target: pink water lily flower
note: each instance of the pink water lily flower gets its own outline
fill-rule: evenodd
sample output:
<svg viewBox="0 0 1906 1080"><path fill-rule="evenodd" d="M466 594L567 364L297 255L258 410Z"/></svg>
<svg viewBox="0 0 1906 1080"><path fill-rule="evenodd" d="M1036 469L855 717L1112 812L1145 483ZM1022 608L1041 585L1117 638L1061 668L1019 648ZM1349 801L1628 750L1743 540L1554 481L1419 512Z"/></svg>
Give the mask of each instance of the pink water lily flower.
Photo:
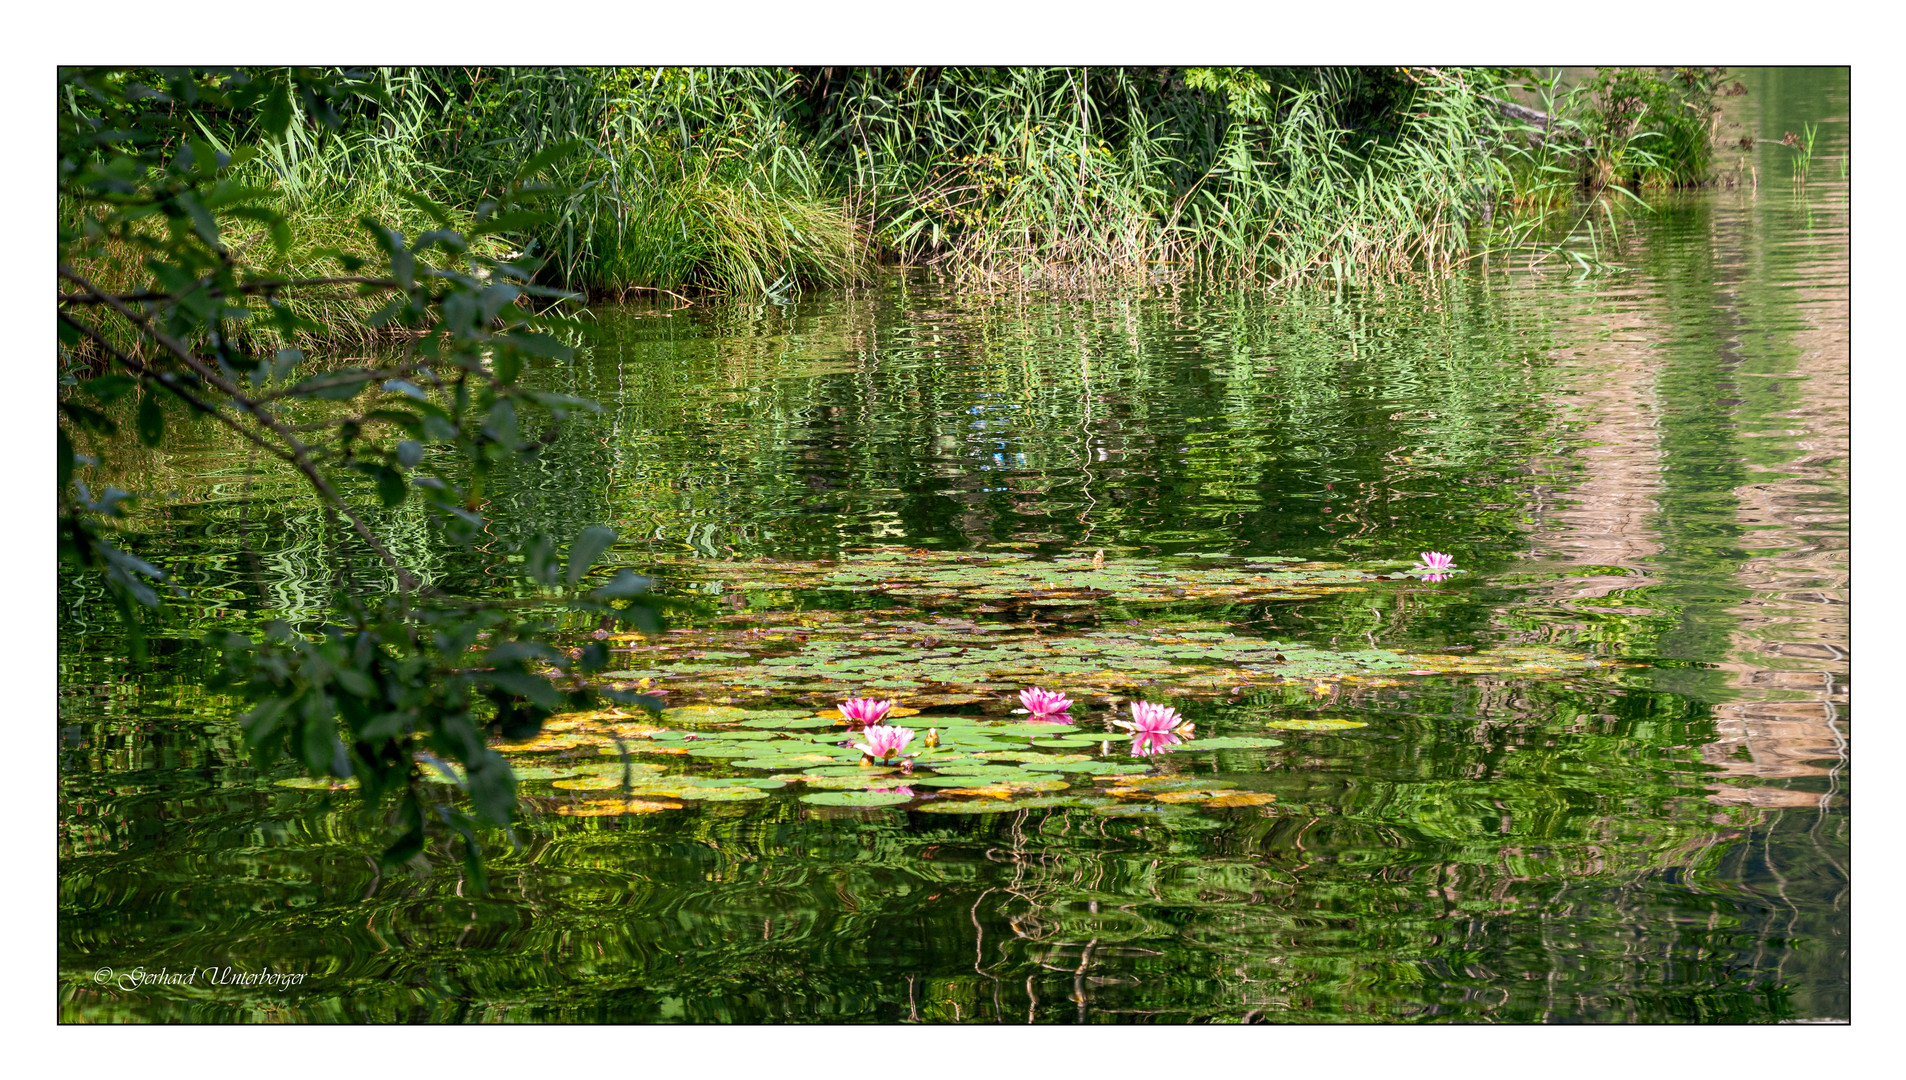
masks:
<svg viewBox="0 0 1906 1080"><path fill-rule="evenodd" d="M863 733L863 741L852 745L867 757L877 761L890 759L907 745L914 737L912 729L888 725L868 726Z"/></svg>
<svg viewBox="0 0 1906 1080"><path fill-rule="evenodd" d="M1183 724L1188 730L1188 726L1174 708L1148 702L1134 701L1129 704L1133 719L1129 721L1113 721L1116 725L1127 729L1133 736L1169 733Z"/></svg>
<svg viewBox="0 0 1906 1080"><path fill-rule="evenodd" d="M1179 735L1171 732L1135 732L1128 752L1134 756L1150 756L1167 752L1170 747L1177 745L1184 741Z"/></svg>
<svg viewBox="0 0 1906 1080"><path fill-rule="evenodd" d="M1431 571L1424 575L1424 580L1430 582L1440 582L1448 579L1450 571L1454 569L1452 556L1441 552L1422 552L1419 556L1419 562L1415 569L1421 571Z"/></svg>
<svg viewBox="0 0 1906 1080"><path fill-rule="evenodd" d="M1071 719L1064 714L1073 702L1062 693L1035 687L1022 691L1019 696L1022 703L1025 707L1023 711L1029 713L1033 720L1059 720L1070 723Z"/></svg>
<svg viewBox="0 0 1906 1080"><path fill-rule="evenodd" d="M854 698L841 702L838 708L841 714L851 720L867 725L879 724L891 709L897 704L896 700L877 700L869 698Z"/></svg>

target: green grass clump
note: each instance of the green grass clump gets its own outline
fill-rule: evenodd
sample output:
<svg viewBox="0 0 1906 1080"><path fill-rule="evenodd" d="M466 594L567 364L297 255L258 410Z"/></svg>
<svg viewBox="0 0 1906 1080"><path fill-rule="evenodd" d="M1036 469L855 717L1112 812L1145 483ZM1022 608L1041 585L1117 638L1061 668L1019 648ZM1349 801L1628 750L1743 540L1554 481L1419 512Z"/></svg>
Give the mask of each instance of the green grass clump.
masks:
<svg viewBox="0 0 1906 1080"><path fill-rule="evenodd" d="M1614 222L1612 202L1645 188L1701 183L1708 169L1716 69L1608 69L1574 89L1499 68L407 68L361 73L329 124L300 114L286 138L258 139L255 119L231 114L198 121L214 145L260 147L242 173L279 193L294 228L291 249L258 260L289 275L335 274L340 254L364 254L371 241L357 222L367 216L414 235L433 224L397 193L421 190L464 223L513 182L522 163L560 144L579 148L550 175L554 219L506 232L497 243L540 264L540 282L610 298L645 292L760 297L864 282L877 261L934 266L974 281L1025 283L1193 274L1264 285L1317 276L1338 281L1444 274L1481 252L1560 243ZM344 328L376 309L376 299L347 292L299 301L314 322ZM1507 100L1532 87L1542 106L1539 125ZM136 275L138 260L123 252L111 273ZM260 244L261 237L234 223L234 244Z"/></svg>

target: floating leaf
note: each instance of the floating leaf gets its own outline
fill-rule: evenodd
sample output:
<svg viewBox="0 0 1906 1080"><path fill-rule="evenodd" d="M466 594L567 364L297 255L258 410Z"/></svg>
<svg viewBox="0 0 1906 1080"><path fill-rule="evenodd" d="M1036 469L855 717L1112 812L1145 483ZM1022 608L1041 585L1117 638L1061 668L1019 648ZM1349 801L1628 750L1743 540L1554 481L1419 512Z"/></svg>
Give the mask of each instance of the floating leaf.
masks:
<svg viewBox="0 0 1906 1080"><path fill-rule="evenodd" d="M1151 771L1151 765L1119 763L1099 760L1085 760L1081 761L1067 761L1033 762L1025 763L1022 767L1030 770L1093 774L1094 775L1136 773L1143 773Z"/></svg>
<svg viewBox="0 0 1906 1080"><path fill-rule="evenodd" d="M354 790L359 786L355 778L340 780L328 777L293 777L279 780L273 782L275 786L301 790L339 791Z"/></svg>
<svg viewBox="0 0 1906 1080"><path fill-rule="evenodd" d="M830 766L807 769L807 774L817 776L867 776L878 777L899 775L899 769L881 766L866 766L848 765L846 766Z"/></svg>
<svg viewBox="0 0 1906 1080"><path fill-rule="evenodd" d="M1068 724L1050 724L1020 723L989 729L992 733L1035 739L1051 739L1078 734L1078 729Z"/></svg>
<svg viewBox="0 0 1906 1080"><path fill-rule="evenodd" d="M1284 745L1283 740L1254 736L1243 736L1239 737L1218 737L1192 740L1178 744L1169 748L1173 753L1204 750L1235 749L1249 748L1253 749L1268 748Z"/></svg>
<svg viewBox="0 0 1906 1080"><path fill-rule="evenodd" d="M1264 805L1274 802L1276 798L1275 794L1259 792L1237 792L1217 795L1204 804L1213 807L1238 807Z"/></svg>
<svg viewBox="0 0 1906 1080"><path fill-rule="evenodd" d="M1065 790L1069 786L1066 781L1057 779L1008 779L993 781L976 787L944 789L944 793L950 795L986 795L1000 797L1007 797L1020 792L1056 791Z"/></svg>
<svg viewBox="0 0 1906 1080"><path fill-rule="evenodd" d="M917 812L940 814L986 814L1001 813L1019 809L1021 805L1013 801L999 801L988 799L975 799L973 800L955 800L929 802L913 808Z"/></svg>
<svg viewBox="0 0 1906 1080"><path fill-rule="evenodd" d="M691 705L664 709L661 716L664 721L674 724L703 725L744 720L750 717L746 710L727 706L707 705Z"/></svg>
<svg viewBox="0 0 1906 1080"><path fill-rule="evenodd" d="M1107 816L1134 817L1169 817L1194 813L1191 807L1180 805L1158 804L1135 804L1125 803L1095 807L1092 812Z"/></svg>
<svg viewBox="0 0 1906 1080"><path fill-rule="evenodd" d="M743 726L750 728L765 728L785 730L797 730L836 727L838 722L827 718L804 714L798 718L752 718L741 722Z"/></svg>
<svg viewBox="0 0 1906 1080"><path fill-rule="evenodd" d="M759 755L762 749L758 746L721 743L714 743L703 745L693 745L687 750L687 754L692 757L744 758Z"/></svg>
<svg viewBox="0 0 1906 1080"><path fill-rule="evenodd" d="M587 776L554 780L553 786L560 789L571 790L607 790L621 788L621 779L617 777L601 776Z"/></svg>
<svg viewBox="0 0 1906 1080"><path fill-rule="evenodd" d="M651 800L631 799L630 800L592 801L559 805L554 809L557 814L575 817L600 817L645 814L683 808L681 803Z"/></svg>
<svg viewBox="0 0 1906 1080"><path fill-rule="evenodd" d="M1316 719L1299 719L1268 721L1264 726L1272 729L1306 731L1329 731L1354 729L1368 726L1366 722L1324 718Z"/></svg>
<svg viewBox="0 0 1906 1080"><path fill-rule="evenodd" d="M831 764L837 761L837 757L821 754L799 754L773 758L760 758L738 759L730 762L734 767L777 770L784 769L803 770L810 766Z"/></svg>
<svg viewBox="0 0 1906 1080"><path fill-rule="evenodd" d="M915 797L910 794L899 792L847 791L823 791L799 797L801 801L815 805L835 807L876 807L897 805L911 801Z"/></svg>

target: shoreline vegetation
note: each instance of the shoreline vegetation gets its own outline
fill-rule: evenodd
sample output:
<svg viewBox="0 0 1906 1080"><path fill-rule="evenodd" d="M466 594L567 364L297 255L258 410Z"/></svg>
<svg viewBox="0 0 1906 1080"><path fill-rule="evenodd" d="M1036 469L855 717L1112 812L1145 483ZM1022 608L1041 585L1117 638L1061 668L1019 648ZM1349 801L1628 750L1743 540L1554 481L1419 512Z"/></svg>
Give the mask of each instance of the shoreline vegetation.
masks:
<svg viewBox="0 0 1906 1080"><path fill-rule="evenodd" d="M299 280L326 278L379 256L367 219L414 237L445 226L467 234L527 160L561 147L569 152L548 171L553 203L534 225L489 230L482 254L537 264L536 283L603 301L647 297L682 306L709 297L769 299L866 283L883 267L927 267L974 287L1004 288L1194 280L1259 286L1443 275L1480 258L1596 266L1617 216L1646 190L1701 185L1708 176L1716 96L1737 92L1719 68L1605 69L1571 88L1529 70L1480 68L475 68L331 70L347 94L244 108L193 109L189 125L241 184L263 190L287 228L276 233L260 219L219 221L233 252L261 272ZM334 287L284 299L306 323L290 344L368 346L383 298ZM73 257L91 279L121 292L146 285L142 251L105 237ZM61 227L82 231L80 208L62 198ZM60 107L70 119L85 109L69 92Z"/></svg>

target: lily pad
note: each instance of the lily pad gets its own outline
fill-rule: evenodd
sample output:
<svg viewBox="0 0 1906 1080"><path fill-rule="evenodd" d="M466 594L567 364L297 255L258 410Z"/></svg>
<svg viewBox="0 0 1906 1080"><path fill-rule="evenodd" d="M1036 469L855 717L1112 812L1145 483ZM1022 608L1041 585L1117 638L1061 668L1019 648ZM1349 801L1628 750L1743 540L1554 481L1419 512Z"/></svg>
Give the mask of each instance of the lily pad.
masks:
<svg viewBox="0 0 1906 1080"><path fill-rule="evenodd" d="M804 770L812 766L837 764L839 760L836 756L818 753L801 753L774 757L735 759L730 761L731 765L740 768Z"/></svg>
<svg viewBox="0 0 1906 1080"><path fill-rule="evenodd" d="M815 805L835 807L877 807L898 805L911 801L915 796L898 792L843 791L823 791L799 797L801 801Z"/></svg>
<svg viewBox="0 0 1906 1080"><path fill-rule="evenodd" d="M829 728L837 726L837 721L803 712L798 718L774 718L758 717L741 721L742 726L750 728L786 730L802 730L820 728Z"/></svg>
<svg viewBox="0 0 1906 1080"><path fill-rule="evenodd" d="M1013 736L1034 739L1053 739L1077 734L1079 729L1069 724L1048 724L1020 723L989 729L992 734Z"/></svg>
<svg viewBox="0 0 1906 1080"><path fill-rule="evenodd" d="M1008 812L1022 808L1019 803L1009 800L977 799L964 799L929 802L913 808L917 812L937 814L990 814Z"/></svg>
<svg viewBox="0 0 1906 1080"><path fill-rule="evenodd" d="M576 817L601 817L646 814L683 808L681 803L657 800L631 799L608 801L588 801L557 806L554 811L560 815Z"/></svg>
<svg viewBox="0 0 1906 1080"><path fill-rule="evenodd" d="M1119 777L1113 781L1114 787L1110 789L1113 794L1122 794L1128 790L1135 794L1151 792L1196 789L1216 790L1234 788L1235 784L1228 781L1198 777L1168 776L1149 777Z"/></svg>
<svg viewBox="0 0 1906 1080"><path fill-rule="evenodd" d="M1317 719L1301 719L1268 721L1264 726L1271 729L1306 731L1329 731L1355 729L1368 726L1366 722L1321 718Z"/></svg>
<svg viewBox="0 0 1906 1080"><path fill-rule="evenodd" d="M986 795L1000 797L1010 797L1019 792L1048 792L1065 790L1070 786L1066 781L1058 779L1006 779L990 781L980 786L943 789L946 795Z"/></svg>
<svg viewBox="0 0 1906 1080"><path fill-rule="evenodd" d="M301 790L337 791L354 790L358 787L358 781L354 778L341 780L327 777L293 777L274 781L275 786Z"/></svg>
<svg viewBox="0 0 1906 1080"><path fill-rule="evenodd" d="M1168 748L1171 752L1178 753L1202 750L1237 749L1254 749L1269 748L1284 745L1282 740L1263 737L1243 736L1241 737L1219 737L1187 741Z"/></svg>
<svg viewBox="0 0 1906 1080"><path fill-rule="evenodd" d="M552 786L565 790L612 790L621 788L620 777L598 776L582 776L555 780Z"/></svg>
<svg viewBox="0 0 1906 1080"><path fill-rule="evenodd" d="M745 720L750 716L747 710L735 707L711 705L689 705L664 709L661 715L663 720L673 724L704 725Z"/></svg>
<svg viewBox="0 0 1906 1080"><path fill-rule="evenodd" d="M738 785L731 785L700 787L679 797L712 802L734 802L763 800L767 798L767 792L750 786Z"/></svg>
<svg viewBox="0 0 1906 1080"><path fill-rule="evenodd" d="M687 752L690 757L743 758L759 755L762 749L758 746L729 744L720 742L704 745L692 745Z"/></svg>
<svg viewBox="0 0 1906 1080"><path fill-rule="evenodd" d="M1151 765L1129 764L1097 760L1078 761L1029 762L1024 764L1022 768L1039 771L1055 771L1069 773L1082 773L1096 775L1110 775L1151 772Z"/></svg>
<svg viewBox="0 0 1906 1080"><path fill-rule="evenodd" d="M1153 818L1162 818L1186 815L1196 812L1190 807L1182 805L1121 803L1093 808L1094 813L1107 816Z"/></svg>
<svg viewBox="0 0 1906 1080"><path fill-rule="evenodd" d="M899 775L899 771L893 768L881 766L836 765L812 768L805 771L808 775L821 776L867 776L878 777Z"/></svg>
<svg viewBox="0 0 1906 1080"><path fill-rule="evenodd" d="M1211 807L1240 807L1264 805L1274 802L1277 798L1274 794L1262 792L1234 792L1217 795L1204 804Z"/></svg>

